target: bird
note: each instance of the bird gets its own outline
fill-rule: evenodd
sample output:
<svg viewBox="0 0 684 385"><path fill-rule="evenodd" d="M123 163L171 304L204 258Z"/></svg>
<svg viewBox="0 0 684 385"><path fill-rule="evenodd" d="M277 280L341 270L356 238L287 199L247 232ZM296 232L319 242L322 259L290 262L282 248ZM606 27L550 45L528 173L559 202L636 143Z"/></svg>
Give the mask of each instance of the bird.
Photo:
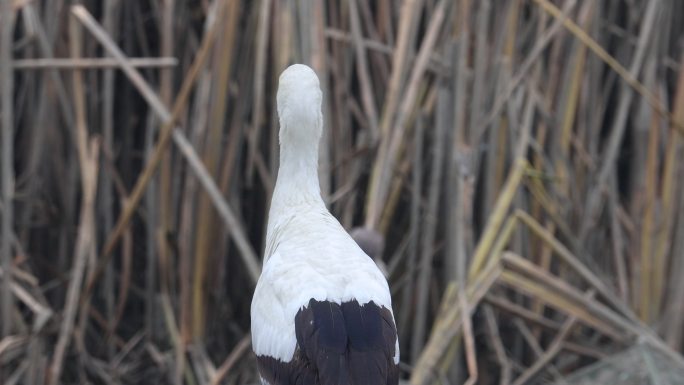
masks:
<svg viewBox="0 0 684 385"><path fill-rule="evenodd" d="M319 80L314 70L304 64L293 64L285 69L279 77L276 98L279 127L280 162L268 215L263 268L255 289L250 309L252 344L262 385L398 385L399 344L388 282L373 260L363 251L326 207L321 195L318 174L319 142L323 132L322 95Z"/></svg>

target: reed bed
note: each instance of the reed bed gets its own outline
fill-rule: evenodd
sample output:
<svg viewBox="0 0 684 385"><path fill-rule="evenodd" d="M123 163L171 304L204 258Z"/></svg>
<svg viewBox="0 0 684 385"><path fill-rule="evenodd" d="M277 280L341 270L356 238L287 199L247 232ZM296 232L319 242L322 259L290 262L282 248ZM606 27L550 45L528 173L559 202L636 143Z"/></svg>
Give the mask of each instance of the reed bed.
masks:
<svg viewBox="0 0 684 385"><path fill-rule="evenodd" d="M255 361L250 351L249 314L251 294L259 274L268 206L278 167L276 94L278 74L291 62L307 63L318 72L324 91L325 130L320 159L321 191L330 209L348 230L382 237L376 258L390 280L402 351L402 381L413 385L562 383L565 376L635 344L644 344L681 366L684 343L684 50L684 3L670 0L632 1L521 0L303 1L286 0L124 1L2 0L0 40L0 381L4 384L257 384Z"/></svg>

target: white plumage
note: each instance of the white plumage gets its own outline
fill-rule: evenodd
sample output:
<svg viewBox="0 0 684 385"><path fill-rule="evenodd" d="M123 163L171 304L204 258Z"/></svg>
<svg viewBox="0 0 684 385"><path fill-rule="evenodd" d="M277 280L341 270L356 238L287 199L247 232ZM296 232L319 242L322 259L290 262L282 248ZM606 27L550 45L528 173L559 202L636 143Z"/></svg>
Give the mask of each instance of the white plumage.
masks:
<svg viewBox="0 0 684 385"><path fill-rule="evenodd" d="M318 145L322 132L321 93L318 79L313 70L306 66L297 64L287 68L280 77L277 98L278 112L280 119L280 165L269 213L263 271L257 285L252 302L251 311L253 349L258 358L268 359L269 365L260 360L260 370L263 382L273 384L366 383L355 379L376 374L358 375L354 366L355 343L374 340L371 334L380 329L364 325L358 326L348 312L362 312L361 320L374 305L386 314L382 327L383 338L394 337L393 346L388 347L386 342L373 343L379 346L372 348L385 355L391 353L390 360L396 365L399 359L399 352L391 305L391 298L387 282L375 264L360 248L326 208L321 198L317 173ZM327 346L326 338L331 340L331 346L346 346L347 352L330 359L341 361L332 363L334 370L320 368L313 362L321 357L309 357L319 351L302 346L308 334L314 335L311 344L317 349ZM329 320L314 311L309 304L312 299L327 304L339 314ZM315 374L290 373L296 361L298 365L317 369ZM301 317L309 309L307 325L295 324L299 313ZM336 370L352 373L334 373L335 379L327 379L327 372ZM343 325L334 325L336 319L344 319ZM344 339L344 345L336 339L340 333ZM318 366L327 366L327 361L320 361ZM396 383L391 378L386 383ZM288 373L272 373L281 370Z"/></svg>

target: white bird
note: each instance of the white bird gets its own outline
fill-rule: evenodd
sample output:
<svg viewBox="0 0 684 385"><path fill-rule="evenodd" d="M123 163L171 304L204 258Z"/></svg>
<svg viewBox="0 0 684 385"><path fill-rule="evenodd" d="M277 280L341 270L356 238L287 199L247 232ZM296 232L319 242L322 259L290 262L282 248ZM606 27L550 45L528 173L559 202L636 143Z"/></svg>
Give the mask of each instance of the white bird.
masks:
<svg viewBox="0 0 684 385"><path fill-rule="evenodd" d="M263 270L257 284L251 306L252 343L262 384L277 385L396 385L398 381L399 348L388 283L372 259L367 256L326 208L321 197L317 171L318 147L323 127L321 107L322 94L315 71L304 65L296 64L287 68L280 76L277 94L277 108L280 121L280 165L269 212Z"/></svg>

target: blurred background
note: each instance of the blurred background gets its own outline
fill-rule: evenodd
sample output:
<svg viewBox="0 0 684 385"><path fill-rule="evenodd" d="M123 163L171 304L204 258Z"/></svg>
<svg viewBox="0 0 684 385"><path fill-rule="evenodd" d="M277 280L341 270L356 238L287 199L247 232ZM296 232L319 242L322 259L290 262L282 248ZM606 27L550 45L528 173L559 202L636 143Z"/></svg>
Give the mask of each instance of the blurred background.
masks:
<svg viewBox="0 0 684 385"><path fill-rule="evenodd" d="M1 0L0 31L0 382L4 384L258 384L249 336L249 306L260 267L268 208L278 166L276 92L279 73L291 63L305 63L316 69L324 91L325 132L320 153L321 191L332 213L359 238L372 239L375 258L389 278L401 344L402 383L421 384L682 384L684 329L684 170L682 147L684 128L684 3L676 0L380 0L376 1L232 0Z"/></svg>

